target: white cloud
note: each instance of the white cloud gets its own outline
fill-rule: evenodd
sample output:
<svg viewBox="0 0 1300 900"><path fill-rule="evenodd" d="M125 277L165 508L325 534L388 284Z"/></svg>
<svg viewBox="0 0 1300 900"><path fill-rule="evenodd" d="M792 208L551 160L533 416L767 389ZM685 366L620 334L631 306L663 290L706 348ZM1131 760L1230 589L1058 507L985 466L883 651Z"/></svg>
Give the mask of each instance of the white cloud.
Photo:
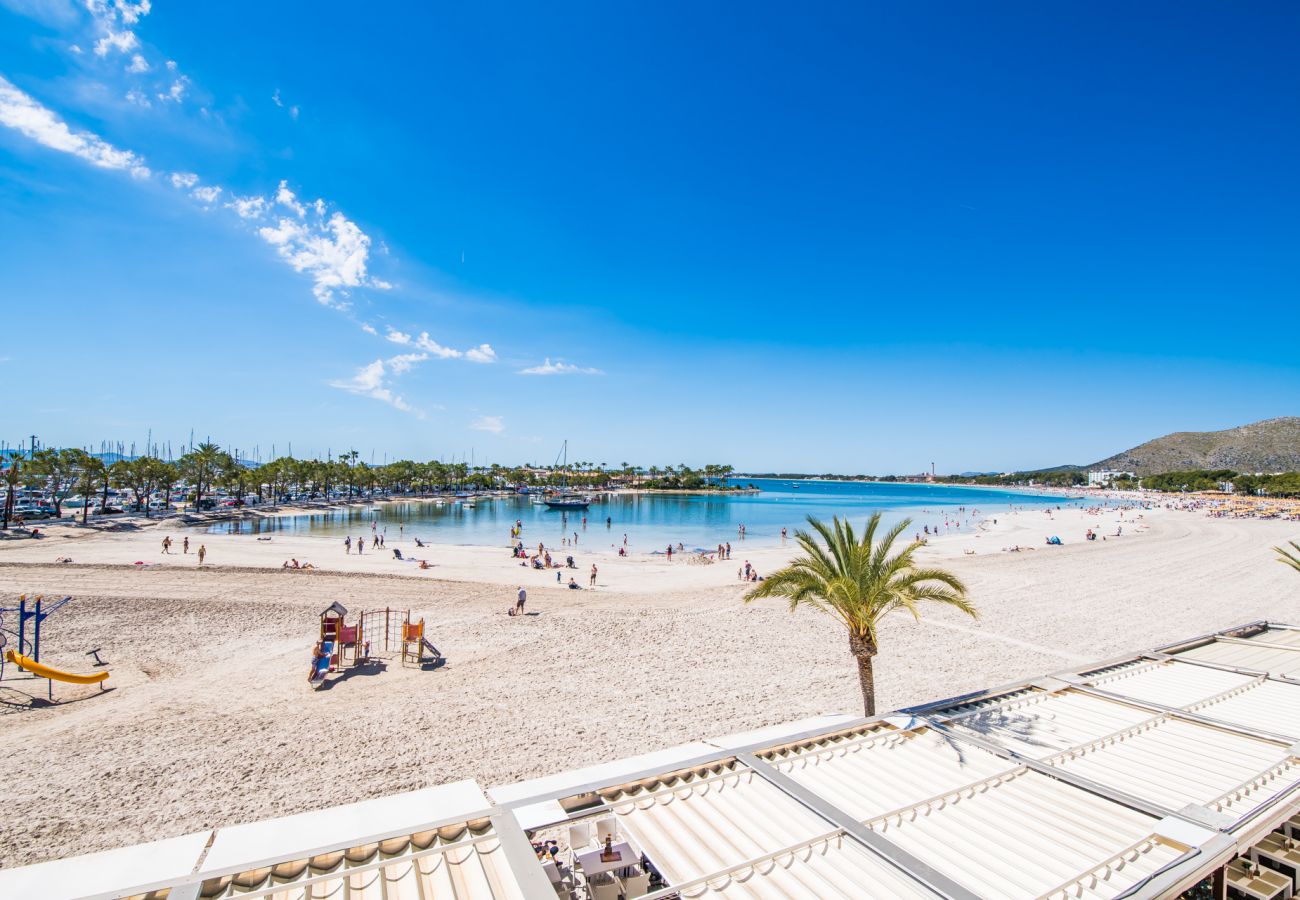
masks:
<svg viewBox="0 0 1300 900"><path fill-rule="evenodd" d="M567 374L601 375L605 373L598 369L581 367L558 360L554 361L547 357L542 365L520 369L518 374L535 375L560 375Z"/></svg>
<svg viewBox="0 0 1300 900"><path fill-rule="evenodd" d="M168 71L175 72L178 67L176 61L172 60L167 60L165 64Z"/></svg>
<svg viewBox="0 0 1300 900"><path fill-rule="evenodd" d="M481 416L470 423L469 428L473 430L488 432L496 434L502 433L505 427L502 416Z"/></svg>
<svg viewBox="0 0 1300 900"><path fill-rule="evenodd" d="M161 93L157 94L158 99L167 102L173 102L180 103L184 98L187 89L190 83L190 79L183 75L174 81L166 93Z"/></svg>
<svg viewBox="0 0 1300 900"><path fill-rule="evenodd" d="M150 70L150 66L141 54L134 54L130 63L125 70L130 73L143 73Z"/></svg>
<svg viewBox="0 0 1300 900"><path fill-rule="evenodd" d="M309 274L314 281L313 292L321 304L344 309L348 304L337 299L338 294L346 294L349 289L360 287L387 289L387 283L370 277L367 270L371 242L369 236L338 211L327 218L317 216L314 220L298 221L281 217L275 227L265 226L259 229L258 234L276 249L278 255L296 271Z"/></svg>
<svg viewBox="0 0 1300 900"><path fill-rule="evenodd" d="M300 219L306 215L306 208L296 199L296 195L288 187L287 181L281 180L279 184L275 198L276 203L289 209L297 214ZM318 213L323 215L323 205L321 201L317 201L316 209Z"/></svg>
<svg viewBox="0 0 1300 900"><path fill-rule="evenodd" d="M232 209L243 219L249 219L260 218L266 211L269 205L265 198L259 196L245 197L235 196L226 207Z"/></svg>
<svg viewBox="0 0 1300 900"><path fill-rule="evenodd" d="M427 358L422 354L404 354L385 360L381 358L358 369L351 379L330 382L330 386L355 394L379 400L405 412L411 412L421 418L425 417L423 413L414 409L399 395L394 392L388 384L389 375L398 375L408 371L415 363Z"/></svg>
<svg viewBox="0 0 1300 900"><path fill-rule="evenodd" d="M80 46L76 44L70 44L68 50L75 55L82 55L84 52Z"/></svg>
<svg viewBox="0 0 1300 900"><path fill-rule="evenodd" d="M191 173L182 173L178 172L170 174L170 180L173 186L178 189L186 189L194 187L198 183L198 178L197 174Z"/></svg>
<svg viewBox="0 0 1300 900"><path fill-rule="evenodd" d="M396 344L414 347L429 355L443 359L464 359L479 363L491 363L496 361L496 353L490 345L485 343L465 351L441 345L430 337L428 332L422 332L416 337L388 326L386 339Z"/></svg>
<svg viewBox="0 0 1300 900"><path fill-rule="evenodd" d="M148 108L153 105L147 96L137 90L131 90L126 93L125 98L128 102L141 107Z"/></svg>
<svg viewBox="0 0 1300 900"><path fill-rule="evenodd" d="M151 174L142 158L133 152L118 149L90 132L73 132L62 119L0 75L0 123L16 130L46 147L74 155L100 168L124 170L138 178L147 178Z"/></svg>
<svg viewBox="0 0 1300 900"><path fill-rule="evenodd" d="M427 353L410 353L408 354L403 354L392 357L388 360L388 364L393 374L401 374L413 368L417 363L425 361L429 358Z"/></svg>
<svg viewBox="0 0 1300 900"><path fill-rule="evenodd" d="M131 52L139 47L139 42L135 34L129 30L115 31L110 28L94 45L94 54L103 58L111 51L122 53Z"/></svg>
<svg viewBox="0 0 1300 900"><path fill-rule="evenodd" d="M123 0L115 0L114 6L125 24L136 24L140 19L151 11L151 0L140 0L134 3Z"/></svg>
<svg viewBox="0 0 1300 900"><path fill-rule="evenodd" d="M274 104L281 109L286 107L281 97L281 93L278 87L274 92L271 98ZM297 120L300 111L298 105L288 106L288 113L292 119Z"/></svg>
<svg viewBox="0 0 1300 900"><path fill-rule="evenodd" d="M361 323L360 328L365 332L372 335L378 335L377 330L371 325L367 323Z"/></svg>
<svg viewBox="0 0 1300 900"><path fill-rule="evenodd" d="M205 186L194 189L190 195L208 205L214 204L222 193L222 188L213 186Z"/></svg>

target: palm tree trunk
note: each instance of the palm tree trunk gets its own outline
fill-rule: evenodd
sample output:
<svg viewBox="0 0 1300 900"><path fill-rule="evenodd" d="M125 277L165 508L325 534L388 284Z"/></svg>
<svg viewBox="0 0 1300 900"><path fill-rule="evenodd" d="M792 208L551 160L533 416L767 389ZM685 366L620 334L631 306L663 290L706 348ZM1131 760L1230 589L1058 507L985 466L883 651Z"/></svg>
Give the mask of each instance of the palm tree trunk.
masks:
<svg viewBox="0 0 1300 900"><path fill-rule="evenodd" d="M863 697L865 716L870 717L875 715L875 694L873 662L878 647L868 638L851 634L849 640L850 650L857 664L860 687Z"/></svg>

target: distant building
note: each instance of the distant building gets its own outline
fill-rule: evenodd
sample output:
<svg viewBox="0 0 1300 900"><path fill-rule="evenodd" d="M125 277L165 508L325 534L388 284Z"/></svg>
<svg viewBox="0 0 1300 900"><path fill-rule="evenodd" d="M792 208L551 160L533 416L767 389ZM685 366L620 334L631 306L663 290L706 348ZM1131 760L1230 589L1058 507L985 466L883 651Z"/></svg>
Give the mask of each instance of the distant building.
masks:
<svg viewBox="0 0 1300 900"><path fill-rule="evenodd" d="M1136 479L1136 475L1130 472L1107 470L1100 471L1088 471L1088 487L1104 487L1109 485L1114 481L1118 479Z"/></svg>

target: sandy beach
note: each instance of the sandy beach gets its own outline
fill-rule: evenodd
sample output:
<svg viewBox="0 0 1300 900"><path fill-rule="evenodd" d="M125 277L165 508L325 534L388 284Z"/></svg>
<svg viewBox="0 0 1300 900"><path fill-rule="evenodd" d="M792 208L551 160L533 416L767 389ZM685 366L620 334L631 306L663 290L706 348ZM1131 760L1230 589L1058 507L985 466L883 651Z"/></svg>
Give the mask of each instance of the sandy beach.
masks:
<svg viewBox="0 0 1300 900"><path fill-rule="evenodd" d="M0 683L0 754L11 763L11 789L0 819L0 865L22 864L472 777L489 786L696 739L826 713L860 711L860 697L844 634L829 619L771 601L745 606L735 569L747 559L765 575L790 555L789 546L746 551L734 539L732 561L707 565L578 549L576 579L584 586L593 561L600 569L596 591L557 588L554 573L522 569L504 548L433 546L419 552L434 568L395 561L391 552L345 555L337 540L190 534L210 555L202 570L193 555L159 553L166 526L105 530L55 526L47 538L0 541L0 588L7 606L20 593L76 597L46 622L41 660L68 670L87 671L92 647L110 664L112 692L57 684L57 706L31 709L29 694L44 695L44 680ZM878 704L887 709L956 694L1258 618L1297 622L1300 586L1293 572L1274 562L1271 546L1300 537L1296 522L1218 519L1179 510L1116 511L1005 514L975 533L940 537L923 551L963 577L983 616L976 621L937 611L918 624L902 616L888 621L877 666ZM410 608L449 661L439 669L403 668L398 660L338 677L325 690L310 690L305 678L320 611L335 599L350 608ZM505 616L518 583L529 588L528 616ZM281 562L294 556L318 566L314 571L282 571ZM1060 534L1064 547L1043 546L1050 534ZM1088 526L1107 539L1083 541Z"/></svg>

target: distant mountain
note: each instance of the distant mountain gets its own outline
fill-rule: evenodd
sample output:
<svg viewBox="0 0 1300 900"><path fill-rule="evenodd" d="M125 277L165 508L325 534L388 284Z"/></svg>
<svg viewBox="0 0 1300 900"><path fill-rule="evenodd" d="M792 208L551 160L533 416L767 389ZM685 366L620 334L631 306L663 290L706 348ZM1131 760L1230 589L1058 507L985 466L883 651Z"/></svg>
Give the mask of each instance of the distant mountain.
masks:
<svg viewBox="0 0 1300 900"><path fill-rule="evenodd" d="M1267 472L1300 471L1300 417L1280 417L1220 431L1204 432L1179 432L1160 437L1094 464L1091 469L1135 472L1140 476L1174 471L1229 469L1240 472Z"/></svg>

